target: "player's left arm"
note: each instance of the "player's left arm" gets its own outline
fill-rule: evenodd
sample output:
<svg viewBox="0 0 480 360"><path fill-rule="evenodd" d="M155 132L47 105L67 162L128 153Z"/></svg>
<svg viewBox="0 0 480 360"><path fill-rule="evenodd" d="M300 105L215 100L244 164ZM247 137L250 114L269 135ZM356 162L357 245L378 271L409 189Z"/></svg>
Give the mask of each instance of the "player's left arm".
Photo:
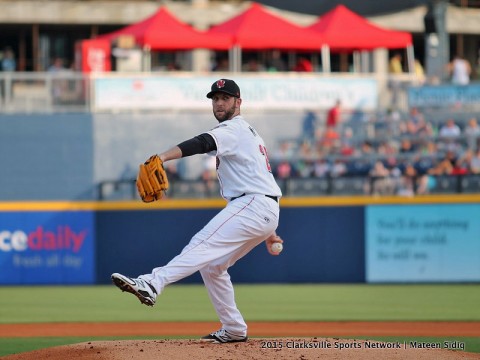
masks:
<svg viewBox="0 0 480 360"><path fill-rule="evenodd" d="M185 141L175 146L158 155L163 162L171 160L179 159L183 157L191 156L197 154L201 154L210 152L216 150L216 144L212 136L206 133L204 133L193 138Z"/></svg>
<svg viewBox="0 0 480 360"><path fill-rule="evenodd" d="M272 246L274 243L278 243L283 244L284 241L275 233L277 232L273 232L265 241L265 245L266 243L267 251L272 255L277 256L281 253L272 251Z"/></svg>

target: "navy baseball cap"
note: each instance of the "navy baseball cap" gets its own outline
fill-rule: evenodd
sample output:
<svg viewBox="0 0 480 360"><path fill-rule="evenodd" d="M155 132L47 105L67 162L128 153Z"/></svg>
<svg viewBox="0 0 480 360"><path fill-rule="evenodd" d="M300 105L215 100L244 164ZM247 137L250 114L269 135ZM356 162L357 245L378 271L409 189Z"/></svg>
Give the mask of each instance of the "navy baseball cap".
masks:
<svg viewBox="0 0 480 360"><path fill-rule="evenodd" d="M207 94L207 98L212 98L214 94L214 93L221 92L228 94L235 97L240 98L240 89L238 85L232 80L228 79L220 79L213 83L211 87L211 91Z"/></svg>

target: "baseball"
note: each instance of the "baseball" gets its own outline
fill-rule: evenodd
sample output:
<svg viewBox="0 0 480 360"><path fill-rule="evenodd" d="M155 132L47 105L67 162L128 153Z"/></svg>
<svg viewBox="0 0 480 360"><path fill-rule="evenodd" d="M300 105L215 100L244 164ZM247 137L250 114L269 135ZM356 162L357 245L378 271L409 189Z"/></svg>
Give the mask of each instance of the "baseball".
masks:
<svg viewBox="0 0 480 360"><path fill-rule="evenodd" d="M276 242L272 244L271 247L272 252L276 253L280 253L283 249L283 245L280 243Z"/></svg>

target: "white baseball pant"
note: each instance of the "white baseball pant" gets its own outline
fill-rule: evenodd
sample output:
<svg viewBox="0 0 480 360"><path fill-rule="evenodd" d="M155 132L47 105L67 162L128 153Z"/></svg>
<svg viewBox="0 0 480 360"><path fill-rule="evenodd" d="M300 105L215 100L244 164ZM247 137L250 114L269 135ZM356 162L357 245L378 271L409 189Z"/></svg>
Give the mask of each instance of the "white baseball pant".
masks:
<svg viewBox="0 0 480 360"><path fill-rule="evenodd" d="M247 326L235 303L233 286L227 269L231 266L274 232L278 225L279 215L279 204L271 199L259 194L249 194L229 202L225 208L221 211L200 231L194 236L180 254L171 260L167 265L153 269L152 273L139 276L143 279L151 283L160 295L165 286L180 280L199 270L213 305L224 329L233 334L242 336L247 334Z"/></svg>

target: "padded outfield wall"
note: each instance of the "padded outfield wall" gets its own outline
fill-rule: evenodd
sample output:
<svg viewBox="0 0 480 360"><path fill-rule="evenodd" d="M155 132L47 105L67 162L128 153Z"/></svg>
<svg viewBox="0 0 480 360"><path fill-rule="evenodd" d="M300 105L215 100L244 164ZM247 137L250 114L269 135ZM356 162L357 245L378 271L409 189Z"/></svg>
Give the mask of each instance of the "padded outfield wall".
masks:
<svg viewBox="0 0 480 360"><path fill-rule="evenodd" d="M278 257L269 256L262 244L235 265L230 272L235 282L296 283L337 282L341 283L426 282L480 282L480 195L464 196L432 196L421 198L326 198L282 199L281 218L278 233L286 240L284 252ZM180 252L192 235L224 206L223 200L168 200L153 204L144 204L137 202L72 202L40 203L24 202L0 203L0 284L101 284L110 282L110 273L115 272L136 275L149 272L154 267L164 264ZM196 274L182 282L200 282L200 277Z"/></svg>

